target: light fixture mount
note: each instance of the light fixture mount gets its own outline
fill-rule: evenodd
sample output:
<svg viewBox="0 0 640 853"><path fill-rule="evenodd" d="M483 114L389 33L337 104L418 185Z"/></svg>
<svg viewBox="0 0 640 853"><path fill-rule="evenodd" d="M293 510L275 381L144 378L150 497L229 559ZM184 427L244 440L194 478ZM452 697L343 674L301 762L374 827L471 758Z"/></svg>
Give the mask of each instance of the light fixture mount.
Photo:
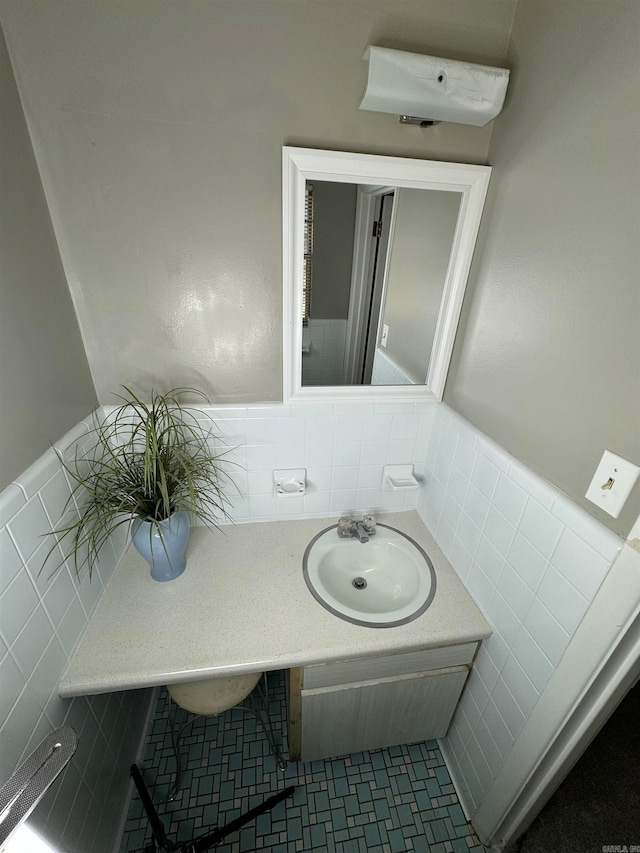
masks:
<svg viewBox="0 0 640 853"><path fill-rule="evenodd" d="M421 118L416 116L400 115L399 120L400 124L419 126L425 128L437 125L441 123L439 120L433 120Z"/></svg>

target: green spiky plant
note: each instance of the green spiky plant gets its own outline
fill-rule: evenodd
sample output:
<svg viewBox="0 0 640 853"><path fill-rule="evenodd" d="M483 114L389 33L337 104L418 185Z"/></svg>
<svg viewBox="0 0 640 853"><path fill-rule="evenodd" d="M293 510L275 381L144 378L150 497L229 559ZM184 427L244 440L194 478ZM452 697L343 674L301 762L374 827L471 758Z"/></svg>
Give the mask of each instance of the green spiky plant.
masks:
<svg viewBox="0 0 640 853"><path fill-rule="evenodd" d="M77 453L71 462L60 459L75 485L68 505L78 504L80 516L73 523L52 530L58 544L66 546L73 557L76 574L87 564L91 577L103 546L117 530L137 519L159 523L178 511L186 511L209 527L217 529L222 521L231 521L223 486L234 486L233 480L220 464L226 452L212 453L211 445L216 424L201 411L182 404L179 399L186 394L196 395L208 403L205 393L191 388L176 388L164 394L152 391L149 404L127 387L123 385L122 404L102 422L96 416L89 437L89 450ZM55 542L44 564L56 546Z"/></svg>

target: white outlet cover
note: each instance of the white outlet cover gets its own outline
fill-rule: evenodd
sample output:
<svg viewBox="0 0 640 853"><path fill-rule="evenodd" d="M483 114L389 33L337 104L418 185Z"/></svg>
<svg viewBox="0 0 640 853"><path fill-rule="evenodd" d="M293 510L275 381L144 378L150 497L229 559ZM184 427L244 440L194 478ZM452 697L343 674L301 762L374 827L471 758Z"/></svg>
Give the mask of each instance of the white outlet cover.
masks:
<svg viewBox="0 0 640 853"><path fill-rule="evenodd" d="M592 502L613 517L617 518L634 485L640 474L640 467L606 449L585 496ZM613 481L611 488L602 488L611 480Z"/></svg>

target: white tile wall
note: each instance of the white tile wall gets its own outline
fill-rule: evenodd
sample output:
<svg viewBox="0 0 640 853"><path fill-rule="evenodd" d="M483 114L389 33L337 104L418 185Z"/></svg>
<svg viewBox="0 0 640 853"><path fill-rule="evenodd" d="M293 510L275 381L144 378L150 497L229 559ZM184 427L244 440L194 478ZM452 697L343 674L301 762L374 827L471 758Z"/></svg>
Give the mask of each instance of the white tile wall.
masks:
<svg viewBox="0 0 640 853"><path fill-rule="evenodd" d="M307 386L329 386L342 384L346 338L347 320L341 319L310 319L307 327L303 329L303 345L309 345L309 352L303 354L302 363L302 385Z"/></svg>
<svg viewBox="0 0 640 853"><path fill-rule="evenodd" d="M228 470L238 487L230 490L231 514L236 522L261 521L289 518L329 516L347 512L366 511L379 512L415 508L419 491L398 492L382 489L384 464L411 462L418 477L422 474L437 404L295 404L291 405L211 408L205 410L216 422L222 442L218 447L230 449ZM273 468L307 468L307 492L303 498L275 498L273 494Z"/></svg>
<svg viewBox="0 0 640 853"><path fill-rule="evenodd" d="M497 446L444 404L438 405L426 458L425 484L418 502L418 512L493 627L494 634L482 647L443 748L467 813L472 814L486 794L622 544L621 540L562 494Z"/></svg>
<svg viewBox="0 0 640 853"><path fill-rule="evenodd" d="M413 378L410 374L399 365L380 347L376 347L372 371L371 385L399 385L416 384L417 380Z"/></svg>
<svg viewBox="0 0 640 853"><path fill-rule="evenodd" d="M129 781L128 767L135 755L146 717L147 690L65 700L58 699L56 689L60 677L98 601L125 543L123 537L109 544L90 583L86 572L77 578L72 565L66 562L52 577L51 572L63 558L59 548L42 568L52 540L44 535L59 523L71 490L56 453L51 449L0 495L0 711L0 783L5 783L15 768L49 732L61 725L73 725L79 736L79 748L63 775L57 780L28 820L60 850L81 853L112 851L117 840L120 816L126 804ZM56 445L62 450L86 438L87 424L81 424Z"/></svg>

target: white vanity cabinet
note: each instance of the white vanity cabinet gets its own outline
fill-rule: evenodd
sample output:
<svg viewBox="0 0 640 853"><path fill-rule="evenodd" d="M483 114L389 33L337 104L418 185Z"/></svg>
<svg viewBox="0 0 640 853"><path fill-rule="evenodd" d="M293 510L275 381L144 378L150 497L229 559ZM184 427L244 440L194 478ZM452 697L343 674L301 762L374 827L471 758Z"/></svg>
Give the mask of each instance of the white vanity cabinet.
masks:
<svg viewBox="0 0 640 853"><path fill-rule="evenodd" d="M390 655L309 666L290 670L289 687L289 751L291 760L302 761L334 757L350 753L437 738L445 736L478 648L478 642L462 644Z"/></svg>

